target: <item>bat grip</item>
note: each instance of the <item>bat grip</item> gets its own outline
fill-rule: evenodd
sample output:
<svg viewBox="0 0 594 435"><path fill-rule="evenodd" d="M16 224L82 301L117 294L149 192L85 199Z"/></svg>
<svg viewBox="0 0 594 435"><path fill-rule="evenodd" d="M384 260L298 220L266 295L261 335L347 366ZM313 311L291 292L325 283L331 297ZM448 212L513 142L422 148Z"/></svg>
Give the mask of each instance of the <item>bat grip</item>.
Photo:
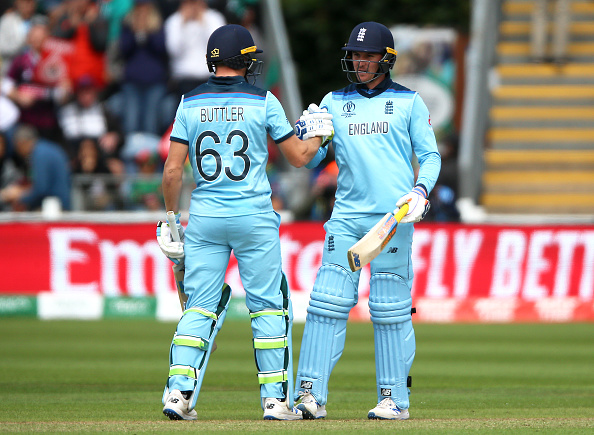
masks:
<svg viewBox="0 0 594 435"><path fill-rule="evenodd" d="M177 227L177 225L175 217L175 213L172 211L167 211L167 220L173 240L176 242L180 242L181 241L179 233Z"/></svg>
<svg viewBox="0 0 594 435"><path fill-rule="evenodd" d="M395 220L396 218L397 222L400 222L402 218L406 215L409 209L409 204L405 202L395 214Z"/></svg>

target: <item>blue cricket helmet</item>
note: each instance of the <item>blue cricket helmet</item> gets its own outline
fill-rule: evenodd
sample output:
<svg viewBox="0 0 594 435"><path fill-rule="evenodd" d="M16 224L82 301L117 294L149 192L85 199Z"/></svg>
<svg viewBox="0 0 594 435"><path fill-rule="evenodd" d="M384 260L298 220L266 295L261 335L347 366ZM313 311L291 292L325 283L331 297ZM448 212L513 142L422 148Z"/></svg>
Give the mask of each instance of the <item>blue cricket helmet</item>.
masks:
<svg viewBox="0 0 594 435"><path fill-rule="evenodd" d="M262 62L252 57L254 53L261 53L264 51L257 48L250 33L245 27L235 24L229 24L220 27L213 32L208 40L206 58L208 67L210 72L215 72L215 64L220 63L234 69L240 69L247 68L246 77L255 77L261 73L262 66Z"/></svg>
<svg viewBox="0 0 594 435"><path fill-rule="evenodd" d="M351 33L348 42L341 48L346 52L344 57L341 61L343 72L346 72L349 80L354 83L367 83L384 74L389 74L389 70L393 68L397 56L397 52L394 48L394 40L392 32L385 25L371 21L361 23L354 27ZM377 72L370 80L363 82L359 80L357 72L354 67L352 59L352 52L365 52L382 54L379 64Z"/></svg>

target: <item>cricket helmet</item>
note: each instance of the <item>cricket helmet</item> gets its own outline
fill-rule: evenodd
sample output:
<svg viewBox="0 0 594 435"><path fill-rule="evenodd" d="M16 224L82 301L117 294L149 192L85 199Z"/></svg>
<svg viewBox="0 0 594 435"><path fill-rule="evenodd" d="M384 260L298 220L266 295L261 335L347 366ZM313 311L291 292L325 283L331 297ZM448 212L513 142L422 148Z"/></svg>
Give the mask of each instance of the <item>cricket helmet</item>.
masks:
<svg viewBox="0 0 594 435"><path fill-rule="evenodd" d="M393 68L397 56L397 52L394 48L394 39L391 31L385 26L376 22L364 22L354 27L350 35L348 42L341 48L346 52L344 57L341 61L343 72L347 72L347 78L353 83L367 83L384 74L389 74L389 70ZM358 52L379 53L383 57L377 62L372 63L379 63L377 71L372 78L364 82L360 81L352 59L352 54L354 51ZM369 67L370 61L366 61Z"/></svg>
<svg viewBox="0 0 594 435"><path fill-rule="evenodd" d="M253 53L261 53L264 51L257 48L250 33L245 27L235 24L228 24L220 27L213 32L209 38L207 45L207 51L206 58L208 67L210 72L214 73L216 64L222 64L231 68L239 70L246 67L246 78L254 78L261 73L262 67L262 62L253 57Z"/></svg>

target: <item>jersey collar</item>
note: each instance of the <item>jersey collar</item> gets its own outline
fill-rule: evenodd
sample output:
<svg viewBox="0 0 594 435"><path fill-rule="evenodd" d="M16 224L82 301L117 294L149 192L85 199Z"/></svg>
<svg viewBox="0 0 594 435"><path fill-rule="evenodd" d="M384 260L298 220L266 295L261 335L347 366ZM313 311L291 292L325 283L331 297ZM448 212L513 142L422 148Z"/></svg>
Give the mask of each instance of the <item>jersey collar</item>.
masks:
<svg viewBox="0 0 594 435"><path fill-rule="evenodd" d="M215 76L211 76L210 78L209 76L209 83L215 85L231 85L235 84L246 83L246 79L244 77L240 76L223 76L219 77Z"/></svg>
<svg viewBox="0 0 594 435"><path fill-rule="evenodd" d="M360 84L356 85L356 89L359 94L364 97L368 98L372 98L379 95L392 86L393 82L390 78L385 78L379 85L372 89L368 89L365 84Z"/></svg>

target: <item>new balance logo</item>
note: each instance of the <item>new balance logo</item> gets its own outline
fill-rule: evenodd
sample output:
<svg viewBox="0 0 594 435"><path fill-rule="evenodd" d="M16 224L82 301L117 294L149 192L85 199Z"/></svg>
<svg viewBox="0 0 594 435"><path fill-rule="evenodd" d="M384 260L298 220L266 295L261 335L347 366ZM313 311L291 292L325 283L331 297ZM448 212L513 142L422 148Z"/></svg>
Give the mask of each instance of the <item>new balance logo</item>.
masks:
<svg viewBox="0 0 594 435"><path fill-rule="evenodd" d="M398 250L398 248L396 247L390 247L387 251L387 253L396 253Z"/></svg>
<svg viewBox="0 0 594 435"><path fill-rule="evenodd" d="M300 388L310 390L313 388L313 382L311 381L306 381L302 380L300 384Z"/></svg>
<svg viewBox="0 0 594 435"><path fill-rule="evenodd" d="M391 389L387 388L382 388L380 392L381 394L381 396L391 396Z"/></svg>
<svg viewBox="0 0 594 435"><path fill-rule="evenodd" d="M364 40L366 31L368 29L364 28L361 28L358 33L357 40L357 41L361 41L360 42Z"/></svg>

